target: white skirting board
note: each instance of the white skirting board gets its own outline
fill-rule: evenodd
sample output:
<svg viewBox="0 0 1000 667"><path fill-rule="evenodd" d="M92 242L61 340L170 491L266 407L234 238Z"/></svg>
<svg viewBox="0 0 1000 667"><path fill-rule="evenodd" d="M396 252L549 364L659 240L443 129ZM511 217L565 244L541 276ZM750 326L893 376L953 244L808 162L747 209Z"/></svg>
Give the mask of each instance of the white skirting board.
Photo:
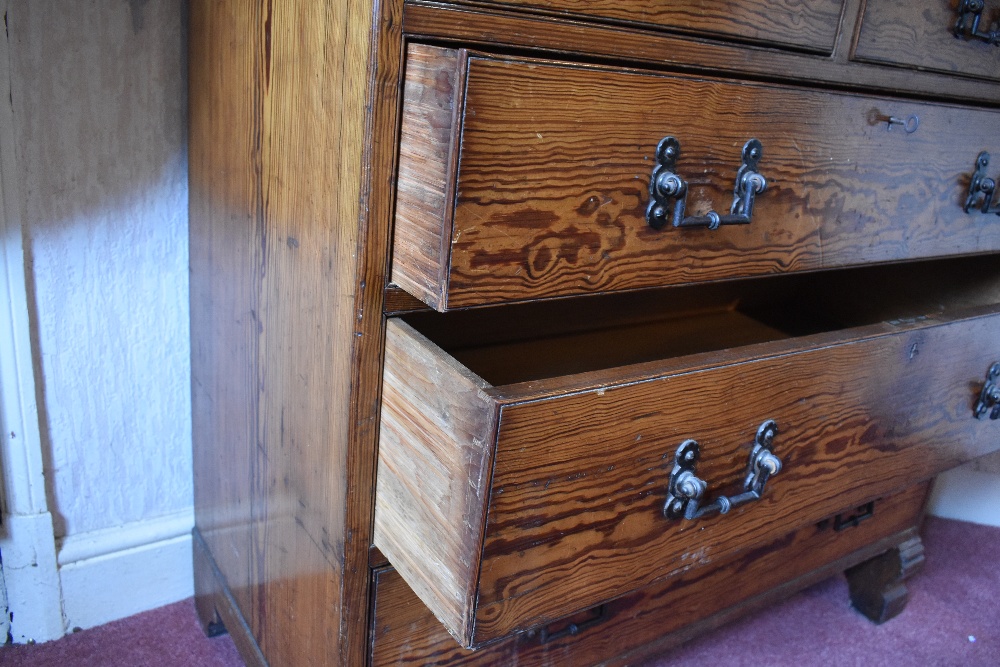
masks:
<svg viewBox="0 0 1000 667"><path fill-rule="evenodd" d="M28 515L6 514L3 518L3 530L0 539L0 552L3 562L3 578L6 585L10 637L14 643L42 642L57 639L63 635L65 630L60 605L60 595L51 515L47 512ZM7 639L0 636L0 642Z"/></svg>
<svg viewBox="0 0 1000 667"><path fill-rule="evenodd" d="M992 526L1000 527L1000 474L977 470L972 463L944 473L937 478L929 503L928 510L931 515Z"/></svg>
<svg viewBox="0 0 1000 667"><path fill-rule="evenodd" d="M63 615L67 633L77 628L86 629L187 598L193 595L192 543L193 509L181 513L126 525L121 527L72 536L63 539L58 552L59 573L63 599Z"/></svg>

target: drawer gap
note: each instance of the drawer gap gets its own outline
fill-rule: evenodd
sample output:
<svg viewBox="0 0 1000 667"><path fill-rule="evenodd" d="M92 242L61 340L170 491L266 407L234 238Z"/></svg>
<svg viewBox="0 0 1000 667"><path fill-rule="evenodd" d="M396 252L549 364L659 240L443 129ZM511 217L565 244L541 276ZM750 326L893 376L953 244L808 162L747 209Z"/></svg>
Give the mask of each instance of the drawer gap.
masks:
<svg viewBox="0 0 1000 667"><path fill-rule="evenodd" d="M444 313L413 313L403 319L480 377L495 386L594 371L887 322L905 322L950 311L1000 302L1000 263L995 255L874 267L625 294L522 304Z"/></svg>

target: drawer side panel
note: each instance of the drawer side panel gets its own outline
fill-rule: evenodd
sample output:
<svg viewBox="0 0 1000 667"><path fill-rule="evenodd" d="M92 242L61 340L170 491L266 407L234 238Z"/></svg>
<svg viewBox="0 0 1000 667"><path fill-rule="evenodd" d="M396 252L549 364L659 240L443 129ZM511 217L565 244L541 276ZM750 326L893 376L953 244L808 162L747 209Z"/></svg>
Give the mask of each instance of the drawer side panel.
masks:
<svg viewBox="0 0 1000 667"><path fill-rule="evenodd" d="M449 258L455 168L465 73L466 51L410 44L408 48L401 129L397 199L393 250L392 281L432 307L442 311L446 303L447 269Z"/></svg>
<svg viewBox="0 0 1000 667"><path fill-rule="evenodd" d="M494 447L497 406L484 390L489 386L402 322L389 320L387 330L375 505L374 542L433 612L458 640L466 643L482 540L482 525Z"/></svg>

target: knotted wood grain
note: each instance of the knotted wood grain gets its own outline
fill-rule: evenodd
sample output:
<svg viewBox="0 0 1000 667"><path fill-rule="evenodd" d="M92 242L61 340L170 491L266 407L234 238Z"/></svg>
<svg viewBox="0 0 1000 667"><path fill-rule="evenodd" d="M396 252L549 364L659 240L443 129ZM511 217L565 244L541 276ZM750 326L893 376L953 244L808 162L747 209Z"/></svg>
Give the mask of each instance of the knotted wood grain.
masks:
<svg viewBox="0 0 1000 667"><path fill-rule="evenodd" d="M407 253L394 255L394 277L410 272L424 280L433 275L447 276L418 296L437 309L680 284L999 250L1000 239L982 215L964 213L961 207L976 156L984 149L1000 154L1000 141L992 130L1000 123L998 112L797 88L528 61L476 57L469 60L458 166L441 182L455 181L454 212L449 203L427 220L452 220L439 229L449 245L448 267L427 265L431 252L408 268ZM757 197L752 224L709 229L651 229L644 220L656 144L668 134L682 143L677 172L689 182L688 213L728 212L743 144L754 136L762 142L764 155L758 166L768 181L768 191ZM880 117L919 115L919 129L913 134L891 129ZM396 235L413 236L409 221L397 216ZM401 202L410 186L401 178Z"/></svg>
<svg viewBox="0 0 1000 667"><path fill-rule="evenodd" d="M596 664L638 664L638 656L623 657L633 651L663 651L699 633L773 602L896 544L915 533L929 485L921 484L875 502L875 515L855 528L836 533L829 525L810 525L768 543L743 551L735 559L692 568L673 578L608 603L604 622L579 634L544 643L529 632L474 651L461 648L392 569L375 571L375 603L371 632L373 640L372 663L374 667L435 665L548 667Z"/></svg>
<svg viewBox="0 0 1000 667"><path fill-rule="evenodd" d="M699 566L730 558L739 550L768 541L838 510L902 488L998 448L994 425L971 416L984 373L1000 348L1000 316L992 306L960 314L887 323L636 365L491 387L404 323L389 323L376 511L376 545L464 646L478 646L587 608ZM681 441L696 438L703 449L696 473L709 483L708 499L740 492L755 431L768 418L778 422L774 451L785 468L769 482L762 499L721 515L693 521L668 521L661 515L674 454Z"/></svg>
<svg viewBox="0 0 1000 667"><path fill-rule="evenodd" d="M839 507L861 504L865 498L899 489L1000 447L994 425L974 419L971 410L984 371L1000 348L1000 314L942 323L912 323L873 337L689 373L681 372L619 386L545 394L502 408L496 461L480 579L476 626L476 641L488 641L590 606L688 568L723 558L748 544L772 539L793 526L815 521ZM768 484L762 499L721 516L692 521L667 521L661 514L674 453L684 439L696 438L703 449L696 473L709 484L708 498L740 492L755 429L767 418L778 421L774 450L785 466Z"/></svg>

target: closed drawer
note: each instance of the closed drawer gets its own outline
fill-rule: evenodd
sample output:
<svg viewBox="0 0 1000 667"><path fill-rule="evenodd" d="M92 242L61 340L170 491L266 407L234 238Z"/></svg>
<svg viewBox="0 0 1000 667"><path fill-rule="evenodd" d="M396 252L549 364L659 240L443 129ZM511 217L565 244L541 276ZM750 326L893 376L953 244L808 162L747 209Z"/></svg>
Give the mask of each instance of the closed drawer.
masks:
<svg viewBox="0 0 1000 667"><path fill-rule="evenodd" d="M687 570L672 578L547 627L548 635L539 630L523 633L475 651L460 647L391 566L374 571L374 606L371 631L373 667L471 665L532 667L600 664L660 639L655 650L663 651L688 638L678 632L692 623L709 619L702 627L713 627L733 616L722 611L740 604L745 614L765 602L780 598L903 541L918 526L928 485L922 484L873 502L871 516L856 526L834 530L835 518L807 526L728 561L719 561ZM568 621L578 622L579 633L560 633ZM777 595L759 601L770 589L777 589ZM637 664L631 659L622 664Z"/></svg>
<svg viewBox="0 0 1000 667"><path fill-rule="evenodd" d="M1000 308L991 304L788 338L786 324L732 310L637 322L614 329L443 350L403 320L388 324L379 449L374 543L463 646L476 646L594 605L698 565L721 559L874 496L901 488L1000 446L995 422L975 418L973 412L988 369L1000 354ZM756 430L767 419L779 427L773 450L784 468L768 482L761 499L735 507L726 515L689 520L664 518L664 510L676 451L684 440L695 439L702 449L695 473L708 484L704 505L721 493L731 498L742 491ZM828 290L872 305L871 289L832 285ZM802 326L804 307L798 302L783 311L794 326Z"/></svg>
<svg viewBox="0 0 1000 667"><path fill-rule="evenodd" d="M692 0L679 0L653 2L638 0L590 0L584 4L576 0L495 0L494 4L534 10L543 10L569 16L602 19L633 25L644 25L743 41L751 41L828 53L833 49L841 14L842 0L805 0L794 3L754 0L736 3L709 3Z"/></svg>
<svg viewBox="0 0 1000 667"><path fill-rule="evenodd" d="M854 55L857 60L958 74L987 79L1000 80L1000 47L969 34L974 15L967 12L957 38L955 32L963 4L976 4L962 0L914 0L906 3L895 0L867 0ZM1000 3L996 0L984 0L979 27L979 33L997 30L996 22L1000 19Z"/></svg>
<svg viewBox="0 0 1000 667"><path fill-rule="evenodd" d="M466 55L462 52L414 44L408 54L391 280L438 311L469 306L708 281L998 250L1000 238L995 216L962 211L979 152L1000 152L1000 112L765 85ZM766 190L755 198L750 223L706 227L650 227L646 215L658 143L669 134L680 142L676 171L687 182L686 209L690 217L729 212L744 145L752 138L761 141L760 174L768 180ZM908 119L919 118L915 132L887 124L886 118Z"/></svg>

